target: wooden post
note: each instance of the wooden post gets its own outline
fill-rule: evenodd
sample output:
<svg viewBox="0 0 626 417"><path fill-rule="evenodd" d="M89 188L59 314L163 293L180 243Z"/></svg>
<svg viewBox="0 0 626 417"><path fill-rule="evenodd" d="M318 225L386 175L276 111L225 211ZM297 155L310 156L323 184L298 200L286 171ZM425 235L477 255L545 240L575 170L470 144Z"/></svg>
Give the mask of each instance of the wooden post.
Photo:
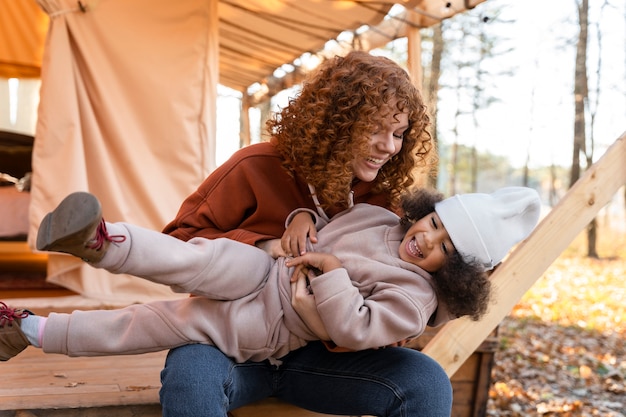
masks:
<svg viewBox="0 0 626 417"><path fill-rule="evenodd" d="M419 27L408 26L406 30L407 41L408 45L407 50L407 66L413 82L421 92L423 89L423 74L421 54L422 54L422 39ZM411 14L409 18L414 20L415 15Z"/></svg>
<svg viewBox="0 0 626 417"><path fill-rule="evenodd" d="M242 96L240 114L240 147L247 146L251 144L250 117L250 98L246 91L242 91Z"/></svg>
<svg viewBox="0 0 626 417"><path fill-rule="evenodd" d="M481 343L497 326L527 291L581 231L611 199L620 187L626 184L626 133L623 133L598 161L588 169L547 216L540 223L529 237L517 247L491 277L494 287L494 302L486 316L478 323L465 318L461 318L447 323L422 350L441 364L451 377Z"/></svg>

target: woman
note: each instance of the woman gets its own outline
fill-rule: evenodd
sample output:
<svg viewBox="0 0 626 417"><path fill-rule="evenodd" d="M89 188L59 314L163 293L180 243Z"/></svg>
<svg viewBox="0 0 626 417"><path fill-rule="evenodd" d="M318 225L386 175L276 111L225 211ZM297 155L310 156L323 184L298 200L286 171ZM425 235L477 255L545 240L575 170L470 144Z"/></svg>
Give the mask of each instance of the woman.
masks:
<svg viewBox="0 0 626 417"><path fill-rule="evenodd" d="M368 203L391 209L396 208L401 190L413 184L412 171L428 165L432 147L428 132L429 120L422 98L406 72L391 60L361 52L353 52L344 57L336 57L325 62L315 74L303 84L301 92L269 123L270 141L241 149L215 171L182 203L179 214L163 231L185 241L197 236L211 238L225 237L268 249L274 256L302 253L307 234L313 243L317 240L314 229L285 228L285 219L292 210L303 207L315 210L323 218L329 218L357 203ZM164 416L225 416L227 411L270 396L310 410L329 414L402 416L407 415L450 416L452 400L451 385L443 369L428 357L411 349L383 349L339 354L330 352L320 342L314 342L283 357L280 363L266 361L237 364L214 347L199 345L184 346L170 351L162 375L161 402ZM305 304L294 307L305 321L315 322L314 311ZM272 243L282 236L282 247Z"/></svg>

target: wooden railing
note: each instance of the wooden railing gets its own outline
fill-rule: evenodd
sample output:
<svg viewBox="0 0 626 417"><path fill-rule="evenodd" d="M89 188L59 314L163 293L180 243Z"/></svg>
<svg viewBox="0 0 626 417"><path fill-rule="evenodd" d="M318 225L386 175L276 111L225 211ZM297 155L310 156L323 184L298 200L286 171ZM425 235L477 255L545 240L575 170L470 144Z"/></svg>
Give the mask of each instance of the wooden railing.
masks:
<svg viewBox="0 0 626 417"><path fill-rule="evenodd" d="M495 302L486 316L479 322L473 322L464 318L452 321L446 324L422 351L439 362L449 375L453 375L456 371L511 310L524 294L588 224L626 182L626 133L623 133L595 164L591 166L541 222L529 237L516 248L492 276Z"/></svg>

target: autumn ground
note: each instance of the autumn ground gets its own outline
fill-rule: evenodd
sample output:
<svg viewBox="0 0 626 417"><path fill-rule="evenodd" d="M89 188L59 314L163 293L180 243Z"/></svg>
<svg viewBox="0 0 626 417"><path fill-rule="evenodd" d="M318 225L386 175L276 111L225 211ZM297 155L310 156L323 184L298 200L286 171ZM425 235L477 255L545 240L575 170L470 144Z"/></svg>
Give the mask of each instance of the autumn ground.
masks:
<svg viewBox="0 0 626 417"><path fill-rule="evenodd" d="M495 356L487 415L516 417L591 416L626 417L626 234L622 223L618 232L604 226L598 245L599 259L586 258L586 238L582 233L537 282L499 326L500 347Z"/></svg>

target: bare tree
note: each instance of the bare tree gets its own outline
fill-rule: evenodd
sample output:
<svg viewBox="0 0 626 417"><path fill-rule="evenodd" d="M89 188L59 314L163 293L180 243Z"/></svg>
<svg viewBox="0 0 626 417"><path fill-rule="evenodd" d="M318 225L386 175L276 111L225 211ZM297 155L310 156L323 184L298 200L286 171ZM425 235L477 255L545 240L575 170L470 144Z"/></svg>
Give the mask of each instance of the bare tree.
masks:
<svg viewBox="0 0 626 417"><path fill-rule="evenodd" d="M440 87L439 80L441 72L441 64L444 46L442 25L438 24L433 27L432 46L432 52L429 75L426 96L426 101L432 117L431 133L434 147L439 150L438 126L437 109L438 95ZM435 172L430 172L428 176L428 185L434 188L437 188L438 178L438 172L435 167ZM439 164L434 164L436 168Z"/></svg>
<svg viewBox="0 0 626 417"><path fill-rule="evenodd" d="M460 145L468 143L467 133L463 127L465 122L472 123L474 133L478 132L480 127L479 113L498 100L494 92L498 91L494 81L496 75L511 75L511 69L499 66L495 74L494 67L489 65L491 60L509 53L513 48L507 46L501 35L494 32L494 23L509 23L499 18L499 7L490 7L462 14L442 22L443 47L442 64L442 75L447 75L447 83L443 82L441 87L452 91L454 95L454 121L449 128L451 143L447 159L447 193L452 194L459 192L476 192L479 187L479 174L481 170L479 154L476 149L480 141L476 133L468 153L459 154ZM460 183L459 161L466 167L469 182Z"/></svg>
<svg viewBox="0 0 626 417"><path fill-rule="evenodd" d="M582 0L578 3L579 31L577 44L574 83L574 98L575 106L574 129L574 136L572 162L570 177L570 188L580 177L581 172L580 157L581 153L586 153L586 127L585 116L586 102L588 98L587 54L588 38L588 13L589 7L588 0Z"/></svg>
<svg viewBox="0 0 626 417"><path fill-rule="evenodd" d="M534 126L535 112L536 108L535 103L536 88L534 83L531 87L530 96L530 103L529 128L528 143L527 143L525 163L523 169L522 186L529 186L530 174L530 170L529 166L531 158L531 149ZM538 61L536 58L534 67L537 68L538 66ZM554 178L552 178L551 183L551 188L554 184ZM552 190L550 190L551 194L552 196Z"/></svg>
<svg viewBox="0 0 626 417"><path fill-rule="evenodd" d="M477 28L476 36L479 42L477 49L477 58L471 63L475 79L471 87L471 108L470 112L475 133L479 130L480 124L478 119L479 111L488 107L499 100L488 92L488 88L492 74L484 67L483 63L488 60L507 53L512 49L499 49L498 46L503 38L489 34L489 27L492 21L498 21L485 15L479 18L481 23ZM479 157L476 147L479 138L476 137L472 147L471 158L471 183L470 192L478 192ZM489 14L498 14L498 8L489 11ZM505 69L501 74L510 74L510 71Z"/></svg>
<svg viewBox="0 0 626 417"><path fill-rule="evenodd" d="M603 67L602 62L602 32L600 23L606 6L607 8L608 2L605 0L601 7L600 17L594 22L594 31L596 35L598 53L597 57L594 92L593 96L588 99L589 127L589 144L587 148L586 157L587 168L593 164L593 160L595 145L595 123L601 90L602 70ZM597 250L597 241L598 235L597 218L594 218L587 227L587 257L599 258Z"/></svg>
<svg viewBox="0 0 626 417"><path fill-rule="evenodd" d="M553 162L550 166L550 176L549 201L550 206L553 207L557 204L558 200L557 187L556 188L557 178L557 170L556 166Z"/></svg>
<svg viewBox="0 0 626 417"><path fill-rule="evenodd" d="M572 167L570 186L578 179L581 167L579 157L584 156L586 170L593 164L595 144L595 123L600 100L603 70L602 51L603 36L601 26L602 17L609 2L605 0L601 6L599 16L593 26L597 42L598 57L595 66L595 83L591 95L588 86L587 54L589 22L588 16L589 10L589 0L582 0L578 5L580 28L577 49L575 80L575 117L574 144L575 152ZM587 257L598 258L597 245L598 233L597 220L595 217L587 227Z"/></svg>

